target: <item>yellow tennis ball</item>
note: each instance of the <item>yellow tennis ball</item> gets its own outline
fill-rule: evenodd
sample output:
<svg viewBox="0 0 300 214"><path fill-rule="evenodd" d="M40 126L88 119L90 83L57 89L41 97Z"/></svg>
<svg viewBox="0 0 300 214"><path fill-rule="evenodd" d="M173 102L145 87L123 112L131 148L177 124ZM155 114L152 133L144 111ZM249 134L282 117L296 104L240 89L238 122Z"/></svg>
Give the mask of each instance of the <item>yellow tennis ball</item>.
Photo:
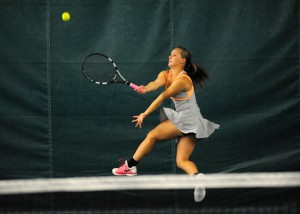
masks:
<svg viewBox="0 0 300 214"><path fill-rule="evenodd" d="M69 12L66 12L62 13L62 20L65 21L65 22L70 20L70 13Z"/></svg>

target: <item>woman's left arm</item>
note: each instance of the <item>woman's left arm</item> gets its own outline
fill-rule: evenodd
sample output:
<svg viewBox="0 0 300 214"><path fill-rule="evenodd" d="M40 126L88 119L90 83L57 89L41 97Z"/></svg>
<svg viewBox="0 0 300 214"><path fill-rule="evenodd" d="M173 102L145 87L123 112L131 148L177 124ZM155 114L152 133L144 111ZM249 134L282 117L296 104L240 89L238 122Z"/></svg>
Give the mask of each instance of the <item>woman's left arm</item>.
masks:
<svg viewBox="0 0 300 214"><path fill-rule="evenodd" d="M159 108L164 101L169 98L174 96L183 91L187 90L190 86L191 83L190 82L187 78L180 78L175 81L164 91L155 99L147 109L146 111L137 116L133 116L135 119L131 122L136 122L136 126L135 127L139 126L141 128L144 119L158 108Z"/></svg>

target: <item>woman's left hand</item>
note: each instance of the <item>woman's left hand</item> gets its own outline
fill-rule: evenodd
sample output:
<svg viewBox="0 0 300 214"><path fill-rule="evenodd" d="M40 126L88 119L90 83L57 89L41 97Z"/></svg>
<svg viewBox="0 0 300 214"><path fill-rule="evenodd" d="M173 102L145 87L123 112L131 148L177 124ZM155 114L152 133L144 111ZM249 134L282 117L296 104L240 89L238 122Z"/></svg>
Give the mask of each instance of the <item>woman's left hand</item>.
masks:
<svg viewBox="0 0 300 214"><path fill-rule="evenodd" d="M145 113L141 113L141 114L137 116L134 116L132 117L136 119L132 120L132 122L136 122L136 123L135 127L140 126L138 127L142 128L142 124L144 119L147 115Z"/></svg>

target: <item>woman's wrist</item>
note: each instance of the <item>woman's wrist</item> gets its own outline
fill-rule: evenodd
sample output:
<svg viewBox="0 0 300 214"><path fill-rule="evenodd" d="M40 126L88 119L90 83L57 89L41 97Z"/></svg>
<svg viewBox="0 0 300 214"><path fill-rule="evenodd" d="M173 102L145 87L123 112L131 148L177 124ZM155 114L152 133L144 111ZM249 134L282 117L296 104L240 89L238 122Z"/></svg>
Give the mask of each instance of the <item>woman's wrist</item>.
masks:
<svg viewBox="0 0 300 214"><path fill-rule="evenodd" d="M149 114L145 112L142 113L144 117L147 117Z"/></svg>

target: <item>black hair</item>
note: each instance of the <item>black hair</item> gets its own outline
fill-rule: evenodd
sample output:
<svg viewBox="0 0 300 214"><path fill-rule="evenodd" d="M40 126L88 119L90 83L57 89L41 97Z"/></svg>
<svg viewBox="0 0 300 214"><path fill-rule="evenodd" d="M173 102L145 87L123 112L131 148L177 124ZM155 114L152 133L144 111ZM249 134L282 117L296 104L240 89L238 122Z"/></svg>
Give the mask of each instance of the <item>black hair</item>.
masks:
<svg viewBox="0 0 300 214"><path fill-rule="evenodd" d="M192 56L188 49L187 49L183 47L179 46L175 48L177 48L181 50L181 53L182 57L186 59L186 62L184 67L184 71L186 71L189 77L192 79L193 83L198 85L201 87L203 87L204 83L204 81L208 79L209 78L207 73L206 69L199 65L192 62Z"/></svg>

